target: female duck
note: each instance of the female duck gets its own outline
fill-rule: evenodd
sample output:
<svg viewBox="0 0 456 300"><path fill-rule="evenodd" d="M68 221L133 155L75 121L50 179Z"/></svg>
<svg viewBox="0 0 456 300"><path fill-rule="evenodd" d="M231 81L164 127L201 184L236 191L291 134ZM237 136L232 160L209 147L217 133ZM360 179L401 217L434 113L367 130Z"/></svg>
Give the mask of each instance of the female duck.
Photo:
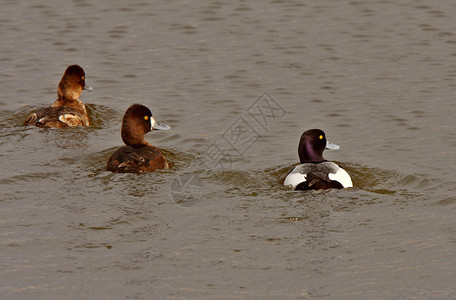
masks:
<svg viewBox="0 0 456 300"><path fill-rule="evenodd" d="M71 127L80 125L83 126L89 126L89 119L85 105L79 100L82 90L91 90L93 89L85 84L85 72L79 65L71 65L66 70L58 86L57 95L58 93L58 99L49 107L43 108L32 114L25 120L24 125L31 125L48 128L48 127L59 128Z"/></svg>
<svg viewBox="0 0 456 300"><path fill-rule="evenodd" d="M133 104L126 111L123 118L121 133L122 139L126 145L115 151L110 158L107 164L107 170L122 173L139 173L153 171L157 169L169 169L168 162L160 151L145 140L144 135L154 129L159 130L167 130L171 128L166 125L162 125L155 121L150 110L142 104Z"/></svg>
<svg viewBox="0 0 456 300"><path fill-rule="evenodd" d="M293 187L296 190L312 190L336 188L340 189L354 186L348 173L336 164L325 160L322 155L325 148L334 150L339 149L339 146L328 142L323 131L319 129L312 129L304 132L301 137L298 149L298 152L301 164L292 169L285 179L284 185Z"/></svg>

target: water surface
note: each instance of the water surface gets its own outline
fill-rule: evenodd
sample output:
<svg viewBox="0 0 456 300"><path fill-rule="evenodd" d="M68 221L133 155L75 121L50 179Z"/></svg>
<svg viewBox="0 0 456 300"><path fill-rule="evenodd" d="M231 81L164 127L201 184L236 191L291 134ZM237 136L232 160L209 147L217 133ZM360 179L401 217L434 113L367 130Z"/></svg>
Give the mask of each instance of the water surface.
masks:
<svg viewBox="0 0 456 300"><path fill-rule="evenodd" d="M454 95L456 91L456 4L450 1L321 1L313 3L294 1L120 1L93 3L85 0L68 2L44 1L0 1L0 55L0 153L2 161L0 175L0 290L2 299L187 298L368 299L455 299L454 277L456 272L455 188L454 171L456 148ZM172 164L172 169L148 174L113 174L104 170L111 153L121 145L120 126L124 110L134 102L148 106L157 119L172 126L172 131L148 133L147 140L161 148ZM297 145L301 132L311 128L323 128L329 140L341 146L341 150L324 152L327 159L336 161L352 175L354 189L300 193L281 187L284 176L298 160ZM32 112L55 101L57 84L67 66L76 63L82 66L94 91L82 93L81 100L89 106L92 127L51 130L22 127L23 120ZM250 114L266 93L274 101L276 114L265 123ZM250 137L233 149L233 129L237 126L247 130ZM223 150L223 160L214 160L214 149ZM179 190L176 181L192 183Z"/></svg>

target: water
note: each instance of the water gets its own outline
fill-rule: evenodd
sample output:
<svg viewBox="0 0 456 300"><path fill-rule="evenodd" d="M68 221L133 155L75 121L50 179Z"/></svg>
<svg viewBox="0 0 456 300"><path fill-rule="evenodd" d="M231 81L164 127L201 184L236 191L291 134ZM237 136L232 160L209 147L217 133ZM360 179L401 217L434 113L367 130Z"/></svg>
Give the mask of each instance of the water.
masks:
<svg viewBox="0 0 456 300"><path fill-rule="evenodd" d="M171 1L152 3L144 1L97 3L82 1L0 1L1 65L0 112L1 193L0 204L0 299L247 298L302 299L314 298L443 299L455 298L454 276L456 272L455 185L456 141L453 100L456 89L456 4L451 1L330 1L307 3L296 1ZM108 157L121 144L120 123L125 109L135 101L149 107L157 119L172 126L171 131L150 133L146 139L163 150L173 168L149 174L113 174L104 170ZM299 193L282 188L281 181L297 160L297 144L302 131L312 128L323 128L329 140L341 146L339 151L325 151L326 158L338 162L353 176L353 190ZM29 113L55 101L57 84L67 65L80 63L94 92L84 92L80 99L88 105L93 127L46 131L20 126ZM263 127L250 113L265 91L282 110ZM250 136L236 151L228 143L236 125L249 129ZM222 171L208 154L214 145L225 152Z"/></svg>

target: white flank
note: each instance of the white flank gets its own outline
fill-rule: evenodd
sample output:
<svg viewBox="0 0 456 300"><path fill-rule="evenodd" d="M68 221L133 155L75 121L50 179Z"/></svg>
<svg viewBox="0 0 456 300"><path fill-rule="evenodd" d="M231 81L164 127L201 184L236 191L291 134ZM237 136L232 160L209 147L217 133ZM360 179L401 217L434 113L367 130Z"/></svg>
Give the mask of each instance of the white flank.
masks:
<svg viewBox="0 0 456 300"><path fill-rule="evenodd" d="M333 173L329 173L328 175L329 179L334 180L332 181L337 181L342 184L342 185L344 188L353 187L352 181L348 173L343 169L339 167L339 168L335 174Z"/></svg>
<svg viewBox="0 0 456 300"><path fill-rule="evenodd" d="M286 186L290 186L294 189L295 189L297 185L301 183L306 181L306 174L303 174L299 172L294 172L295 170L294 168L287 176L284 181L284 185Z"/></svg>
<svg viewBox="0 0 456 300"><path fill-rule="evenodd" d="M307 181L307 173L312 172L327 172L329 179L341 183L344 188L353 187L352 181L349 175L345 170L341 168L336 164L332 162L324 162L320 164L304 164L296 166L287 176L284 181L284 186L291 186L294 190L299 184Z"/></svg>

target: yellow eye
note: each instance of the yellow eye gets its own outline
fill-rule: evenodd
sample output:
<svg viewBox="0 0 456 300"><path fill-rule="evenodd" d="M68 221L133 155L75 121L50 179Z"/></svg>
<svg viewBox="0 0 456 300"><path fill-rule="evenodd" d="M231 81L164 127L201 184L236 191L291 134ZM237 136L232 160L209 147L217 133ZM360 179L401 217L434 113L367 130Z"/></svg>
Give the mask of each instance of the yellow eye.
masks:
<svg viewBox="0 0 456 300"><path fill-rule="evenodd" d="M147 121L149 118L150 117L146 115L145 117L144 115L144 119Z"/></svg>
<svg viewBox="0 0 456 300"><path fill-rule="evenodd" d="M319 138L321 140L324 138L323 135L320 135Z"/></svg>
<svg viewBox="0 0 456 300"><path fill-rule="evenodd" d="M85 78L85 76L80 77L82 78L83 81Z"/></svg>

